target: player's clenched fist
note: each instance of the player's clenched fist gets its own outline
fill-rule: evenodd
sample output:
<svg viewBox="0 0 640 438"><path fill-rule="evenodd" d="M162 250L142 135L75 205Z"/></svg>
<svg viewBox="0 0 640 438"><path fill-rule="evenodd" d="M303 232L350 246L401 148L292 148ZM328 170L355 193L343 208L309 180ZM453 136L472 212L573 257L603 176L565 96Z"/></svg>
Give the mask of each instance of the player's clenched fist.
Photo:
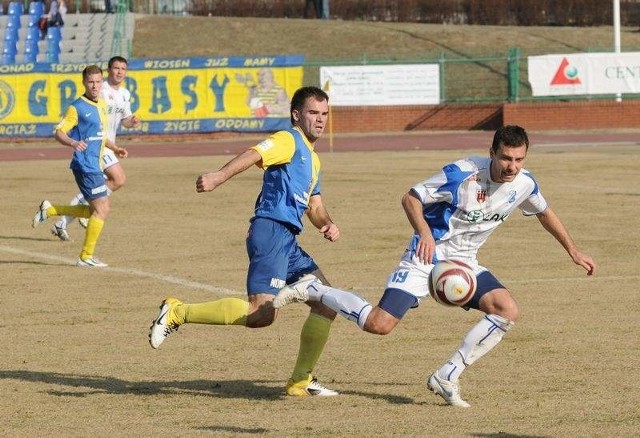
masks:
<svg viewBox="0 0 640 438"><path fill-rule="evenodd" d="M222 178L220 172L211 172L198 176L196 183L196 190L198 193L211 191L224 182L224 178Z"/></svg>

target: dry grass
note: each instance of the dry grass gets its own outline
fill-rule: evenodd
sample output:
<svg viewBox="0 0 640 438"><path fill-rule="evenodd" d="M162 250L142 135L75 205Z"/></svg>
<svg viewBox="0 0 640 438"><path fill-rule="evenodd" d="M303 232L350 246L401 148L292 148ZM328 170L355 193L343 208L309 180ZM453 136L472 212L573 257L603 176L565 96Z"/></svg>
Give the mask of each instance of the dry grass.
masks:
<svg viewBox="0 0 640 438"><path fill-rule="evenodd" d="M520 98L525 99L531 97L527 76L526 56L554 53L570 53L586 51L611 51L613 47L613 32L610 26L580 28L572 27L528 27L452 25L287 19L213 17L182 17L144 16L137 19L133 47L133 57L141 58L283 55L305 55L304 85L319 85L319 66L342 62L369 63L375 61L406 62L439 62L442 57L447 58L444 68L444 99L449 102L462 102L472 100L502 101L507 99L507 54L510 48L520 48ZM621 36L623 49L631 50L640 48L640 33L634 28L624 28Z"/></svg>
<svg viewBox="0 0 640 438"><path fill-rule="evenodd" d="M400 23L261 18L142 16L136 20L132 55L137 58L161 57L238 56L301 54L309 61L355 60L366 59L419 59L427 56L436 58L443 52L448 56L477 58L492 55L505 55L510 47L520 47L524 55L551 53L568 53L587 50L613 50L613 31L611 26L578 28L574 27L527 27L448 25ZM630 50L640 48L640 32L635 28L623 28L621 37L623 49Z"/></svg>
<svg viewBox="0 0 640 438"><path fill-rule="evenodd" d="M197 195L192 188L198 173L221 165L229 157L130 159L125 164L129 179L127 187L113 197L113 209L98 248L98 255L112 264L107 270L85 270L71 266L80 249L81 228L70 227L74 242L60 243L50 235L46 225L33 231L28 224L42 196L63 203L76 191L65 161L0 163L3 180L3 217L0 235L1 335L5 343L0 360L0 434L4 436L321 436L636 436L640 426L640 372L637 366L637 330L640 299L637 290L640 243L638 189L627 183L635 179L640 160L637 146L604 146L575 148L533 148L527 164L541 182L543 191L583 249L600 263L597 277L587 279L535 220L515 215L491 238L480 258L513 290L524 316L496 350L469 369L461 381L463 394L473 406L465 412L445 406L425 388L425 377L447 357L480 314L442 308L430 300L409 314L392 335L383 338L365 334L343 319L337 320L317 371L322 381L344 394L338 398L298 400L280 396L295 359L299 331L307 310L302 305L286 308L275 325L262 330L186 325L156 352L147 345L147 329L161 299L169 293L192 302L222 297L228 288L243 296L246 261L244 235L261 174L256 170L245 172L213 194ZM399 196L411 185L435 171L441 164L466 152L413 152L324 153L325 199L344 236L332 245L308 229L301 239L334 284L355 289L375 303L411 232L399 206Z"/></svg>

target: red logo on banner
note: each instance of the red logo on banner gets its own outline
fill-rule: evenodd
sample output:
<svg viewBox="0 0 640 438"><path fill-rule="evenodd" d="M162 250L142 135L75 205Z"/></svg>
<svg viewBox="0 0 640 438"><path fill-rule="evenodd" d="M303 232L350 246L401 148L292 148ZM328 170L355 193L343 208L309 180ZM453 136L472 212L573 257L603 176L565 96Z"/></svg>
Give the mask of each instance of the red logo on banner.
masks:
<svg viewBox="0 0 640 438"><path fill-rule="evenodd" d="M576 67L570 65L566 57L563 59L550 84L553 85L569 85L582 84L578 76L578 71Z"/></svg>
<svg viewBox="0 0 640 438"><path fill-rule="evenodd" d="M487 191L483 189L479 189L478 191L477 189L476 196L477 202L481 203L485 201L486 200L487 192Z"/></svg>

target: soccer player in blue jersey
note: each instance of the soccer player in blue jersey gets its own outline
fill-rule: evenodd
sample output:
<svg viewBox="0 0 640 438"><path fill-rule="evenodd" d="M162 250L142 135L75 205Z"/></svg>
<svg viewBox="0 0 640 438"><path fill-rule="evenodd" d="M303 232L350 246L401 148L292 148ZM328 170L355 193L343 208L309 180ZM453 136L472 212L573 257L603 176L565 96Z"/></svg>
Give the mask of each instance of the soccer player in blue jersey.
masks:
<svg viewBox="0 0 640 438"><path fill-rule="evenodd" d="M120 56L114 56L108 60L108 75L101 89L100 96L106 102L107 114L106 134L109 140L115 144L117 132L121 125L127 128L134 128L140 126L141 119L131 111L131 93L123 86L127 73L128 61ZM107 148L103 154L101 167L106 178L109 195L119 189L125 184L126 176L123 168L114 152ZM66 225L74 219L63 215L51 228L51 232L61 240L66 241L70 240ZM82 194L78 193L71 201L70 205L84 204L88 205ZM79 218L80 223L85 229L87 225L87 218Z"/></svg>
<svg viewBox="0 0 640 438"><path fill-rule="evenodd" d="M99 97L103 82L102 69L94 64L83 69L82 75L85 92L68 107L61 121L55 128L55 139L60 143L74 150L70 166L78 187L90 205L53 205L47 200L43 200L33 219L33 228L42 223L49 217L63 215L89 218L82 249L76 265L86 267L106 267L107 264L94 257L94 251L110 208L108 191L101 165L104 148L109 148L122 159L128 155L126 149L119 147L107 138L106 128L107 120L107 110L105 101Z"/></svg>
<svg viewBox="0 0 640 438"><path fill-rule="evenodd" d="M488 157L471 157L448 164L437 174L413 187L403 196L402 204L414 233L398 265L388 278L387 285L378 305L374 307L360 296L322 284L322 279L306 276L298 282L286 287L278 294L273 303L276 309L293 302L321 302L349 320L355 322L363 331L384 335L390 333L409 309L417 307L422 299L429 295L429 273L438 260L453 259L462 261L473 267L477 277L477 290L471 301L465 304L465 309L476 309L485 313L484 317L468 332L458 348L444 365L430 376L427 383L428 388L444 398L447 403L461 407L470 407L459 394L458 379L464 370L494 348L514 325L519 313L516 302L508 290L488 269L478 263L477 252L492 232L517 208L526 216L536 216L540 223L566 250L574 263L584 268L589 276L595 272L595 263L589 255L580 252L564 226L543 197L533 176L523 168L529 145L528 136L523 128L514 125L502 127L496 131Z"/></svg>
<svg viewBox="0 0 640 438"><path fill-rule="evenodd" d="M278 315L271 302L281 288L310 273L326 283L326 279L313 258L298 245L297 236L303 229L302 219L304 214L328 241L335 242L340 236L339 228L331 219L323 203L320 182L320 161L313 147L324 131L328 117L328 95L318 87L303 87L295 92L290 107L291 128L276 133L232 159L219 170L199 176L196 182L196 191L200 193L212 191L234 176L255 165L264 170L262 190L257 200L254 215L251 219L246 244L249 260L247 283L248 301L237 298L223 298L215 301L196 304L186 304L175 298L167 298L162 302L159 313L150 328L149 340L152 348L158 348L170 333L186 322L215 325L234 325L257 328L271 325ZM311 311L302 329L299 352L292 376L286 387L285 394L293 396L329 396L338 393L319 384L313 375L313 371L328 339L330 326L336 313L320 303L309 303Z"/></svg>

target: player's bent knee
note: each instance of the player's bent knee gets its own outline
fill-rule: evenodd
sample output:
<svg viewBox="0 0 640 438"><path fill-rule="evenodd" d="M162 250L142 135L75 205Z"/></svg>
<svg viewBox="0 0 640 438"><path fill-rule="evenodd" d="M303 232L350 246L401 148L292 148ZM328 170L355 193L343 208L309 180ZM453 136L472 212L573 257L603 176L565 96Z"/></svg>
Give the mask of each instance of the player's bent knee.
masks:
<svg viewBox="0 0 640 438"><path fill-rule="evenodd" d="M505 293L495 294L494 293L486 295L480 302L480 310L488 314L495 314L514 322L519 318L519 309L516 302L510 294L505 289Z"/></svg>
<svg viewBox="0 0 640 438"><path fill-rule="evenodd" d="M364 330L369 333L379 335L388 335L394 329L391 327L371 325L366 324L368 325L365 325Z"/></svg>
<svg viewBox="0 0 640 438"><path fill-rule="evenodd" d="M260 328L269 326L275 321L277 313L273 306L271 301L262 301L260 302L250 301L250 305L248 315L247 313L246 327L251 328Z"/></svg>
<svg viewBox="0 0 640 438"><path fill-rule="evenodd" d="M264 312L260 312L260 311L252 313L247 316L246 327L251 328L261 328L269 326L275 321L275 314L276 316L275 309L272 313L268 314Z"/></svg>
<svg viewBox="0 0 640 438"><path fill-rule="evenodd" d="M111 184L110 190L115 191L122 187L126 182L126 177L123 176L122 178L115 178L110 180Z"/></svg>
<svg viewBox="0 0 640 438"><path fill-rule="evenodd" d="M387 311L377 306L371 310L363 327L364 331L374 334L382 335L386 335L392 332L395 327L399 323L401 319L393 316Z"/></svg>
<svg viewBox="0 0 640 438"><path fill-rule="evenodd" d="M126 182L126 175L120 166L117 164L104 170L107 177L110 190L115 191L122 187Z"/></svg>

